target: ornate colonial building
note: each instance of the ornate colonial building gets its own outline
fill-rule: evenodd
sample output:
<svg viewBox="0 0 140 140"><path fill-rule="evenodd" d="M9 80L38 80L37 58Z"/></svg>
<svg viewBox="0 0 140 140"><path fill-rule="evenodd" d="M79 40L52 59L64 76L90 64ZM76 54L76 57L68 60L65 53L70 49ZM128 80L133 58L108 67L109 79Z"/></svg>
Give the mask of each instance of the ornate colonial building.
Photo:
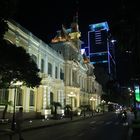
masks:
<svg viewBox="0 0 140 140"><path fill-rule="evenodd" d="M82 41L78 38L82 35L81 34L78 29L78 24L74 21L69 29L65 29L62 25L62 30L58 31L56 36L49 45L44 42L25 29L17 23L12 21L8 21L9 29L5 35L5 39L6 39L17 46L21 46L29 53L36 63L40 71L40 75L42 79L41 85L37 88L31 89L33 88L28 88L24 86L17 88L15 93L15 89L3 90L5 89L0 89L0 107L1 111L4 109L3 100L14 101L14 94L16 94L16 110L21 106L23 106L25 114L27 114L27 117L35 116L36 113L44 115L51 113L50 109L52 102L58 102L61 104L60 112L67 105L71 105L73 110L77 110L81 105L90 105L92 109L96 109L97 105L101 102L100 100L100 96L102 93L102 87L96 80L94 73L94 66L89 62L88 58L83 55L80 50ZM8 106L8 112L11 113L13 112L13 106Z"/></svg>

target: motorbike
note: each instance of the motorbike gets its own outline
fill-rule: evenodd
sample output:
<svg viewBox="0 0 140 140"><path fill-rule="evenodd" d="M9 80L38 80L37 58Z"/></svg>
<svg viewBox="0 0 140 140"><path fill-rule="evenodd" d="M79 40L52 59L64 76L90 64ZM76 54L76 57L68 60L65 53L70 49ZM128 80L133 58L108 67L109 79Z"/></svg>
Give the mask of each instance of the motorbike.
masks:
<svg viewBox="0 0 140 140"><path fill-rule="evenodd" d="M122 112L121 115L121 121L122 123L126 123L127 117L127 113L126 112Z"/></svg>

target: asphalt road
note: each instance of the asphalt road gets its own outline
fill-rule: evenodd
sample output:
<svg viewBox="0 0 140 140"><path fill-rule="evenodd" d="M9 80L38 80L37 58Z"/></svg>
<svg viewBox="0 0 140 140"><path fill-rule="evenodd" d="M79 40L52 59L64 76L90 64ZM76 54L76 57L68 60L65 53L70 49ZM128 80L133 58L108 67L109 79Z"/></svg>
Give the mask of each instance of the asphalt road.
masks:
<svg viewBox="0 0 140 140"><path fill-rule="evenodd" d="M43 128L41 129L31 130L23 132L23 134L24 140L126 140L128 126L122 123L121 124L117 118L115 113L106 113L106 114L92 118L87 119L79 121L66 124L62 124L60 125ZM13 140L18 140L18 136L16 134L13 138Z"/></svg>

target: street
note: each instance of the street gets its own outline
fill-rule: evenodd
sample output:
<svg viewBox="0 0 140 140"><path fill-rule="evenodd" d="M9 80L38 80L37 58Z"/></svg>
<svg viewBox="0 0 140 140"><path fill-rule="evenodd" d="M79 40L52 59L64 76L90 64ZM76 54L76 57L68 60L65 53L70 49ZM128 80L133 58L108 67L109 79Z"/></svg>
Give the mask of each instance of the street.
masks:
<svg viewBox="0 0 140 140"><path fill-rule="evenodd" d="M106 113L103 115L94 117L79 121L66 124L63 124L55 126L48 127L40 129L31 130L23 132L23 136L25 140L66 140L64 139L71 140L126 140L127 138L127 136L128 126L123 124L124 123L120 123L115 113ZM13 138L14 140L18 140L18 136L16 134ZM3 140L7 140L5 139L0 139Z"/></svg>

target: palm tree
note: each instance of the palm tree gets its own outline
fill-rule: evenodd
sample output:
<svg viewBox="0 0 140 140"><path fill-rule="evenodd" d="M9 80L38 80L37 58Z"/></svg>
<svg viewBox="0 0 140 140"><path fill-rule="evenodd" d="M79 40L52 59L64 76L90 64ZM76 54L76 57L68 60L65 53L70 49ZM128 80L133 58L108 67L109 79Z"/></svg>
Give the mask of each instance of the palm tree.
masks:
<svg viewBox="0 0 140 140"><path fill-rule="evenodd" d="M57 107L61 107L61 103L60 102L56 102L54 101L50 104L54 106L54 117L56 120L57 116Z"/></svg>
<svg viewBox="0 0 140 140"><path fill-rule="evenodd" d="M72 111L72 107L69 105L65 105L64 110L65 108L65 116L69 116L68 117L70 116L70 111Z"/></svg>

